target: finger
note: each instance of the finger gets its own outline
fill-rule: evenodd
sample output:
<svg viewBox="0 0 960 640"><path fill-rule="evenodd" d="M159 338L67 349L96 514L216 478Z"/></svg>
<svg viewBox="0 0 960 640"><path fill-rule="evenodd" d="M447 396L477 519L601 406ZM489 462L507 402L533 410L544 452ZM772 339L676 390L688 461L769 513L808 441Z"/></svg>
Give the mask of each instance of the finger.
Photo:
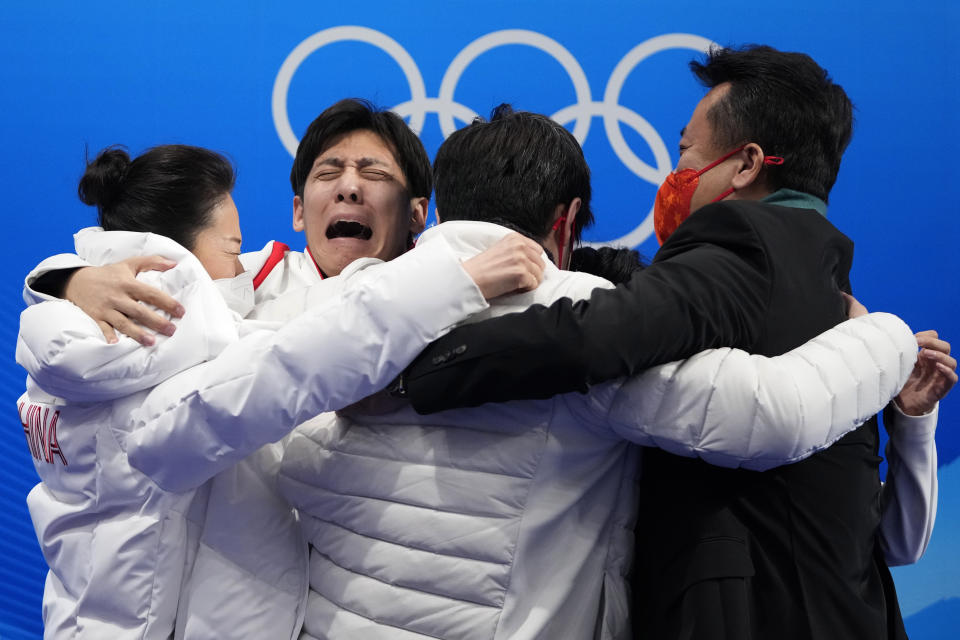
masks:
<svg viewBox="0 0 960 640"><path fill-rule="evenodd" d="M503 237L498 243L497 243L509 248L516 248L524 245L527 239L527 238L520 234L515 232L513 232Z"/></svg>
<svg viewBox="0 0 960 640"><path fill-rule="evenodd" d="M956 359L940 351L939 351L925 349L920 352L921 357L933 363L938 363L953 369L955 369L957 365Z"/></svg>
<svg viewBox="0 0 960 640"><path fill-rule="evenodd" d="M135 302L131 300L124 299L118 301L115 310L129 321L143 328L168 336L173 335L176 328L175 324L163 316L153 311L143 304Z"/></svg>
<svg viewBox="0 0 960 640"><path fill-rule="evenodd" d="M950 381L951 386L958 381L958 375L955 369L951 368L944 364L938 362L936 365L937 369Z"/></svg>
<svg viewBox="0 0 960 640"><path fill-rule="evenodd" d="M532 286L530 288L535 288L540 285L543 279L543 270L535 267L529 271L529 281Z"/></svg>
<svg viewBox="0 0 960 640"><path fill-rule="evenodd" d="M951 347L950 343L938 338L935 331L928 332L923 332L916 334L916 337L919 347L939 351L948 354L951 352Z"/></svg>
<svg viewBox="0 0 960 640"><path fill-rule="evenodd" d="M538 243L528 238L524 238L524 245L527 251L533 255L540 255L543 251L543 247Z"/></svg>
<svg viewBox="0 0 960 640"><path fill-rule="evenodd" d="M107 315L107 322L112 325L115 330L129 337L144 346L152 346L155 342L155 337L146 331L140 326L133 322L121 312L113 311Z"/></svg>
<svg viewBox="0 0 960 640"><path fill-rule="evenodd" d="M128 259L128 263L135 273L139 273L145 271L165 271L175 267L177 263L173 261L158 255L153 255L149 256L140 256Z"/></svg>
<svg viewBox="0 0 960 640"><path fill-rule="evenodd" d="M516 236L514 245L517 250L529 254L531 253L538 254L543 250L541 245L535 241L519 234L514 234Z"/></svg>
<svg viewBox="0 0 960 640"><path fill-rule="evenodd" d="M527 259L522 266L523 271L532 283L534 288L542 282L544 275L544 267L541 260L533 260Z"/></svg>
<svg viewBox="0 0 960 640"><path fill-rule="evenodd" d="M539 281L534 273L527 272L524 276L517 291L530 291L534 289L539 285Z"/></svg>
<svg viewBox="0 0 960 640"><path fill-rule="evenodd" d="M545 269L545 263L539 253L528 260L528 268L540 279L542 279Z"/></svg>
<svg viewBox="0 0 960 640"><path fill-rule="evenodd" d="M106 323L101 321L97 321L97 324L102 332L108 344L114 344L118 342L118 338L114 330L110 325Z"/></svg>
<svg viewBox="0 0 960 640"><path fill-rule="evenodd" d="M520 260L526 262L542 262L542 249L538 244L535 248L525 245L519 248L515 255Z"/></svg>
<svg viewBox="0 0 960 640"><path fill-rule="evenodd" d="M133 298L147 304L154 306L172 316L177 318L182 317L185 311L182 305L175 299L161 290L138 281L134 281L127 290L128 294ZM161 330L157 327L147 325L156 330Z"/></svg>
<svg viewBox="0 0 960 640"><path fill-rule="evenodd" d="M529 291L537 287L536 277L532 270L528 268L528 265L520 265L520 267L514 274L513 287L512 292L520 292Z"/></svg>

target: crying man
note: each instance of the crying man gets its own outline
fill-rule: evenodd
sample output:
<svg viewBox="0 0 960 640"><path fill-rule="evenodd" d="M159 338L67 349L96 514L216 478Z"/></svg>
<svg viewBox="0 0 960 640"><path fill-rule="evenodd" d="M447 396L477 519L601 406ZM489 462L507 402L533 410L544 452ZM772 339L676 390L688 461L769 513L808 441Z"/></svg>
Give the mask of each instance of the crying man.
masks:
<svg viewBox="0 0 960 640"><path fill-rule="evenodd" d="M305 231L308 251L323 276L334 276L358 257L375 257L386 261L398 256L411 246L413 237L424 229L431 187L428 164L426 176L414 158L423 154L422 147L417 150L402 148L411 142L408 136L381 129L382 121L358 122L345 130L339 117L329 118L329 109L312 124L300 145L291 175L291 181L296 195L293 200L293 226L296 231Z"/></svg>

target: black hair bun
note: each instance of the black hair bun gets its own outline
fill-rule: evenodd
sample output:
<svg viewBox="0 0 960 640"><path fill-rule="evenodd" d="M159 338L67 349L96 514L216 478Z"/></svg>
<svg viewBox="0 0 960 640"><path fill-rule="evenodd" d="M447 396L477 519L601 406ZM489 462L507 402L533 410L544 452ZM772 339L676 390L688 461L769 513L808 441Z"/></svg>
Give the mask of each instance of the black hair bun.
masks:
<svg viewBox="0 0 960 640"><path fill-rule="evenodd" d="M93 161L88 161L86 170L78 185L78 195L81 201L88 205L92 205L101 208L109 208L122 191L124 178L131 162L130 157L124 148L117 146L111 146L102 150Z"/></svg>

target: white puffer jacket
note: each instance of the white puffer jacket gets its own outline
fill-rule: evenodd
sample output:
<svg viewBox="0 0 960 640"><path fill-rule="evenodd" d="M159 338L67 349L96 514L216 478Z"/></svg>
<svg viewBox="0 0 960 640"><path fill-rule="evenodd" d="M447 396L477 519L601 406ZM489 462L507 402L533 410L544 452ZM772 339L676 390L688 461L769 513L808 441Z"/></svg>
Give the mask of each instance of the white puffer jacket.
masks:
<svg viewBox="0 0 960 640"><path fill-rule="evenodd" d="M628 441L665 447L682 455L698 455L717 464L761 469L799 459L824 447L882 408L904 383L916 358L916 343L908 327L889 314L874 314L843 324L783 357L763 358L724 348L703 353L685 362L658 367L633 380L603 385L589 395L570 394L543 401L516 402L418 417L409 407L381 416L322 416L296 429L285 450L279 481L283 492L300 511L311 544L310 589L303 638L382 640L441 638L453 640L629 638L625 577L632 553L637 451ZM586 298L596 286L611 286L588 275L558 271L548 266L544 283L534 292L500 299L477 318L552 302L559 297ZM490 245L508 231L498 226L473 222L448 222L426 232L417 249L447 241L465 255Z"/></svg>
<svg viewBox="0 0 960 640"><path fill-rule="evenodd" d="M259 272L260 283L278 283L260 294L273 319L310 308L290 323L238 322L195 257L168 239L154 235L85 230L76 236L79 259L90 264L110 263L133 255L160 254L179 262L173 270L139 276L179 299L187 310L174 335L146 350L127 338L108 346L93 321L68 302L51 300L23 311L16 359L29 371L28 391L17 403L41 482L28 495L28 504L49 572L43 601L46 638L169 638L175 631L178 638L292 638L298 634L306 591L306 547L293 510L276 495L274 483L282 447L266 444L282 438L299 420L352 403L390 382L423 346L463 318L488 306L460 265L459 255L443 245L410 253L387 266L372 260L355 263L342 275L285 297L277 294L285 287L296 288L287 275L303 272L304 255L281 252L273 267Z"/></svg>

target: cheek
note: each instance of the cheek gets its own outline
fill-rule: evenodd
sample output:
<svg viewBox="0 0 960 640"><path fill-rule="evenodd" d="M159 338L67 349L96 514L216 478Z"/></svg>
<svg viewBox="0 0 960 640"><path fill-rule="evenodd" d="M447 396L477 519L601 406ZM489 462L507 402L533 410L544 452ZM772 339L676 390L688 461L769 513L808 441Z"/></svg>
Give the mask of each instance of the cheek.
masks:
<svg viewBox="0 0 960 640"><path fill-rule="evenodd" d="M329 194L331 188L329 183L325 182L317 182L309 185L305 188L304 195L302 202L302 215L305 221L309 220L316 217L322 213L330 199Z"/></svg>
<svg viewBox="0 0 960 640"><path fill-rule="evenodd" d="M678 160L675 170L677 172L690 168L696 169L706 164L707 163L699 164L700 160L695 151L688 149L682 154Z"/></svg>
<svg viewBox="0 0 960 640"><path fill-rule="evenodd" d="M368 200L374 206L375 210L381 212L382 228L390 230L390 237L383 239L387 243L393 242L395 236L403 235L403 243L406 238L406 231L409 230L411 217L410 208L410 202L404 190L391 189L376 194L376 201Z"/></svg>
<svg viewBox="0 0 960 640"><path fill-rule="evenodd" d="M707 196L708 189L703 188L705 187L702 179L699 183L690 200L690 212L692 213L709 202L709 198Z"/></svg>
<svg viewBox="0 0 960 640"><path fill-rule="evenodd" d="M239 260L233 256L220 256L201 261L213 280L228 278L233 278L241 272L242 267L238 272Z"/></svg>
<svg viewBox="0 0 960 640"><path fill-rule="evenodd" d="M309 229L319 215L319 208L316 203L317 199L314 197L309 198L305 197L302 209L302 221L305 228Z"/></svg>
<svg viewBox="0 0 960 640"><path fill-rule="evenodd" d="M243 272L241 267L238 271L238 266L235 260L231 260L224 264L223 274L222 278L233 278Z"/></svg>
<svg viewBox="0 0 960 640"><path fill-rule="evenodd" d="M711 170L706 172L700 176L698 188L694 194L692 201L694 206L693 209L704 206L711 202L729 188L730 184L730 176L720 171Z"/></svg>

